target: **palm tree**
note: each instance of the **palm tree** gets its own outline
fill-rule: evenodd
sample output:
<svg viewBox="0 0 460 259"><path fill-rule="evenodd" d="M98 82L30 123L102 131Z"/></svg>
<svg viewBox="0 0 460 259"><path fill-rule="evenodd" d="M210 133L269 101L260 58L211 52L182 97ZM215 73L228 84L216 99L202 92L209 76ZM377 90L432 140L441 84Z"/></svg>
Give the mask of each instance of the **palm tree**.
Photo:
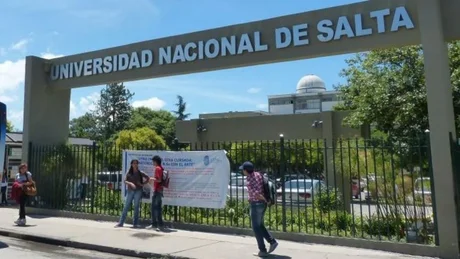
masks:
<svg viewBox="0 0 460 259"><path fill-rule="evenodd" d="M186 111L186 103L181 95L177 95L177 103L175 104L177 108L177 110L172 112L176 115L176 119L179 120L183 120L187 119L190 115L190 113L185 113Z"/></svg>

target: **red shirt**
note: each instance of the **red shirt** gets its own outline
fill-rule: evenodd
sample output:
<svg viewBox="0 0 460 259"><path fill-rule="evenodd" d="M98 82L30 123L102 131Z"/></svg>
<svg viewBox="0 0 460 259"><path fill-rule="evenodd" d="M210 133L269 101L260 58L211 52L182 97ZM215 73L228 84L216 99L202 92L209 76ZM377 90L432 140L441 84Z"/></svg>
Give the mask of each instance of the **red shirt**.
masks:
<svg viewBox="0 0 460 259"><path fill-rule="evenodd" d="M155 181L154 184L154 191L163 191L163 186L161 185L161 180L162 180L163 176L163 168L160 166L155 166L154 177L158 180L160 181L160 182Z"/></svg>
<svg viewBox="0 0 460 259"><path fill-rule="evenodd" d="M247 179L248 199L251 202L260 201L259 195L263 195L263 176L261 173L257 172L253 172L252 174L248 174Z"/></svg>

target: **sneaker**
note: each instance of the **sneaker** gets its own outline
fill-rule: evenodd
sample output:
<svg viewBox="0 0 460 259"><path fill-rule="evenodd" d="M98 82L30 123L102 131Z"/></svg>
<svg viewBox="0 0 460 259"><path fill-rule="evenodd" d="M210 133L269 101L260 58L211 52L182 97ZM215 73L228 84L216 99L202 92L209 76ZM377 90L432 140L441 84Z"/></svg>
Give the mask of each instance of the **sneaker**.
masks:
<svg viewBox="0 0 460 259"><path fill-rule="evenodd" d="M137 224L135 225L133 225L134 230L135 229L139 229L142 228L141 225Z"/></svg>
<svg viewBox="0 0 460 259"><path fill-rule="evenodd" d="M123 226L123 224L117 223L119 224L117 224L113 227L118 228L124 227Z"/></svg>
<svg viewBox="0 0 460 259"><path fill-rule="evenodd" d="M270 245L268 252L269 254L273 252L277 248L278 244L279 243L275 241L271 244Z"/></svg>
<svg viewBox="0 0 460 259"><path fill-rule="evenodd" d="M24 219L19 219L15 221L15 224L19 226L23 226L26 225L26 220Z"/></svg>
<svg viewBox="0 0 460 259"><path fill-rule="evenodd" d="M146 228L147 229L155 229L159 228L155 225L151 225Z"/></svg>
<svg viewBox="0 0 460 259"><path fill-rule="evenodd" d="M262 257L267 257L270 255L266 252L260 251L259 252L252 254L255 256L260 257L264 258Z"/></svg>

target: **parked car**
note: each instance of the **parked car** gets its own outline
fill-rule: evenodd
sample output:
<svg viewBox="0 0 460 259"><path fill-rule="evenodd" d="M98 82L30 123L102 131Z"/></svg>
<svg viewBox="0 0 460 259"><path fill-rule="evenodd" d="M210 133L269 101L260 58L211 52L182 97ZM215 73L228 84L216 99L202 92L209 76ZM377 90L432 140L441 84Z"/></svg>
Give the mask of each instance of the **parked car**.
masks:
<svg viewBox="0 0 460 259"><path fill-rule="evenodd" d="M358 179L356 176L354 179L353 177L351 181L352 197L356 199L360 198L362 193L364 193L367 198L368 196L368 192L365 191L366 183L367 181L368 180L363 177L360 178L362 179Z"/></svg>
<svg viewBox="0 0 460 259"><path fill-rule="evenodd" d="M245 176L239 176L231 178L228 187L227 198L239 199L240 200L247 200L248 198L247 181ZM268 180L274 184L275 184L274 180Z"/></svg>
<svg viewBox="0 0 460 259"><path fill-rule="evenodd" d="M326 186L324 182L320 180L308 179L295 179L297 180L292 180L284 182L285 193L285 197L286 201L291 202L311 202L314 195L319 194L320 188L325 188ZM283 193L281 187L277 189L277 198L279 202L282 198Z"/></svg>
<svg viewBox="0 0 460 259"><path fill-rule="evenodd" d="M247 184L246 177L241 175L240 176L232 177L229 182L227 196L228 198L239 199L243 200L248 198Z"/></svg>
<svg viewBox="0 0 460 259"><path fill-rule="evenodd" d="M102 172L98 172L96 176L97 178L97 182L99 186L107 187L107 189L114 190L121 190L122 186L123 175L121 171L111 172L106 171Z"/></svg>
<svg viewBox="0 0 460 259"><path fill-rule="evenodd" d="M311 178L306 175L300 174L286 174L284 178L284 181L287 182L293 180L299 179L301 180L305 179L309 179ZM278 188L280 188L282 185L282 178L280 177L275 180L276 186Z"/></svg>
<svg viewBox="0 0 460 259"><path fill-rule="evenodd" d="M237 172L231 172L230 175L230 179L235 177L242 176L242 174Z"/></svg>

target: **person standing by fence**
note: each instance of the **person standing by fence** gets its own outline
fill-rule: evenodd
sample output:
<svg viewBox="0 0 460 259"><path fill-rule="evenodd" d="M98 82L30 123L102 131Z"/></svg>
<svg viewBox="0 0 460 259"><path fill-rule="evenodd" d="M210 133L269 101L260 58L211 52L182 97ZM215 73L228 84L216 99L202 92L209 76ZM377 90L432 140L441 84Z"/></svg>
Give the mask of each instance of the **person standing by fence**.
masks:
<svg viewBox="0 0 460 259"><path fill-rule="evenodd" d="M7 198L8 180L7 171L6 169L3 169L3 173L0 176L1 182L0 187L1 185L1 203L0 203L2 206L6 206L8 205Z"/></svg>
<svg viewBox="0 0 460 259"><path fill-rule="evenodd" d="M242 170L247 179L248 198L250 205L250 214L253 231L257 241L259 251L253 255L261 257L266 257L278 247L278 243L272 235L268 231L264 225L264 217L267 207L267 202L264 196L264 183L262 174L254 171L254 165L250 162L246 162L241 165L239 169ZM267 251L264 239L270 244L269 250Z"/></svg>
<svg viewBox="0 0 460 259"><path fill-rule="evenodd" d="M154 177L150 178L153 183L153 192L151 208L151 215L152 217L151 228L159 231L163 229L164 225L162 217L162 209L163 187L162 183L163 177L163 172L164 170L162 166L162 159L157 155L152 158L152 160L154 167Z"/></svg>
<svg viewBox="0 0 460 259"><path fill-rule="evenodd" d="M127 187L127 192L126 199L122 213L119 222L115 227L123 227L125 221L127 216L128 211L134 200L134 206L133 225L134 229L139 227L139 217L140 203L142 198L143 186L148 180L150 177L138 169L139 162L137 159L133 159L130 164L130 168L126 175L125 179L125 183Z"/></svg>
<svg viewBox="0 0 460 259"><path fill-rule="evenodd" d="M25 191L25 187L33 185L32 174L28 170L28 165L24 163L19 166L19 173L17 173L15 179L15 183L13 187L16 199L20 203L19 214L19 218L15 222L16 225L22 226L26 225L26 215L25 206L28 199L28 195Z"/></svg>

